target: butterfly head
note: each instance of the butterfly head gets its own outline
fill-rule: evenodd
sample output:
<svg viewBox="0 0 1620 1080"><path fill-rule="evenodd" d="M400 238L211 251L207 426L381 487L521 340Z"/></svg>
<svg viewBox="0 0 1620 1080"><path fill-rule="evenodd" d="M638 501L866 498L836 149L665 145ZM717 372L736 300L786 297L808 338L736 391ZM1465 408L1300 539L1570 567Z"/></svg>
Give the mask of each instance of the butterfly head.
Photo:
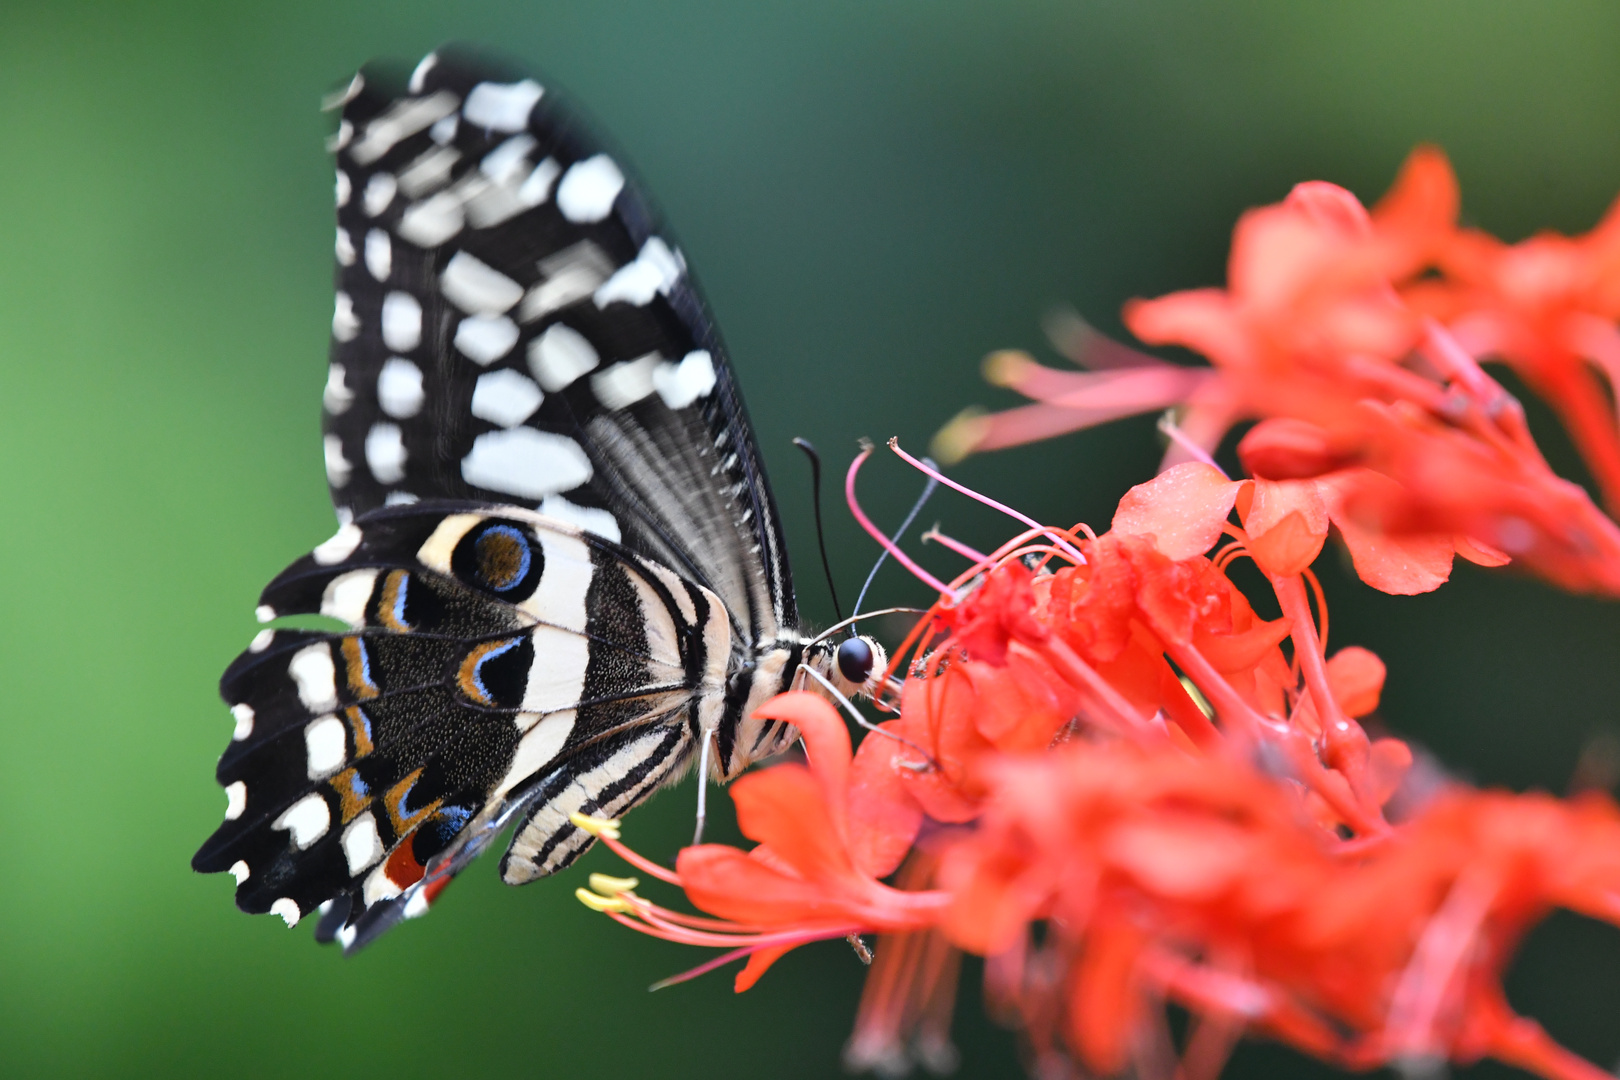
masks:
<svg viewBox="0 0 1620 1080"><path fill-rule="evenodd" d="M887 664L887 653L875 639L865 636L854 636L835 642L820 642L808 649L805 662L846 697L874 696L881 687Z"/></svg>

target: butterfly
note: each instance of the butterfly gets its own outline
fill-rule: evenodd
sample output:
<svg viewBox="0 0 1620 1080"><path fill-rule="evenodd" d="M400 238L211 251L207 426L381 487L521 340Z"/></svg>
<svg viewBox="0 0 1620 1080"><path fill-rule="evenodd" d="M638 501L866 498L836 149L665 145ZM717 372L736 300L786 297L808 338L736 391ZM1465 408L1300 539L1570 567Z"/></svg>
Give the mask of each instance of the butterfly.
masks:
<svg viewBox="0 0 1620 1080"><path fill-rule="evenodd" d="M680 253L623 168L537 79L461 48L430 53L412 71L368 64L336 98L336 294L322 424L326 475L340 530L264 588L257 618L320 614L344 624L342 632L266 627L225 671L219 686L236 726L216 771L228 799L225 821L193 857L194 870L234 874L238 908L295 922L319 911L316 938L354 950L427 907L457 872L512 827L500 874L521 885L564 869L595 841L572 816L619 817L694 765L721 783L797 740L795 729L752 714L768 698L806 680L855 694L881 677L881 650L869 638L813 639L801 630L779 518L724 347Z"/></svg>

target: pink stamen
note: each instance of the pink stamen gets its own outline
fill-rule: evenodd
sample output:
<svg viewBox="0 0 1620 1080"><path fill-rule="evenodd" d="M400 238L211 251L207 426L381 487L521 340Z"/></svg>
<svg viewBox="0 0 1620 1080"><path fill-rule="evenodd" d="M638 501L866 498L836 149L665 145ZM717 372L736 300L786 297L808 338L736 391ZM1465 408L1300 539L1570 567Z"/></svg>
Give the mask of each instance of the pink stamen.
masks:
<svg viewBox="0 0 1620 1080"><path fill-rule="evenodd" d="M1488 402L1502 392L1501 387L1482 370L1477 362L1445 327L1433 318L1426 318L1424 322L1425 346L1424 355L1448 377L1462 383L1472 397L1482 403Z"/></svg>
<svg viewBox="0 0 1620 1080"><path fill-rule="evenodd" d="M924 542L936 542L950 550L978 564L986 561L988 557L967 545L939 531L937 524L921 536L920 540Z"/></svg>
<svg viewBox="0 0 1620 1080"><path fill-rule="evenodd" d="M643 872L669 884L681 887L682 882L676 873L647 859L629 848L620 841L599 833L599 839L611 850L622 859Z"/></svg>
<svg viewBox="0 0 1620 1080"><path fill-rule="evenodd" d="M1195 460L1214 468L1221 473L1224 478L1231 479L1215 461L1208 451L1190 438L1171 418L1170 414L1166 413L1159 419L1158 428L1163 434Z"/></svg>
<svg viewBox="0 0 1620 1080"><path fill-rule="evenodd" d="M960 587L980 573L1002 563L1022 546L1027 545L1033 538L1050 536L1053 530L1049 527L1035 526L1000 544L991 554L981 556L975 564L957 575L953 580L953 585ZM1042 546L1038 549L1067 559L1071 558L1068 552Z"/></svg>
<svg viewBox="0 0 1620 1080"><path fill-rule="evenodd" d="M875 526L860 507L855 494L855 484L858 470L872 452L872 448L868 446L862 450L852 462L846 476L845 492L847 505L859 524L891 555L917 578L954 603L960 599L959 592L940 581L917 564L884 533Z"/></svg>
<svg viewBox="0 0 1620 1080"><path fill-rule="evenodd" d="M754 946L747 946L727 952L680 973L660 980L648 988L650 992L687 982L734 961L751 955L759 949Z"/></svg>
<svg viewBox="0 0 1620 1080"><path fill-rule="evenodd" d="M1041 531L1078 564L1083 564L1087 561L1080 552L1067 544L1062 534L1007 506L946 477L942 473L904 451L899 445L897 438L891 438L888 443L889 448L898 456L919 471L941 483L1030 527Z"/></svg>

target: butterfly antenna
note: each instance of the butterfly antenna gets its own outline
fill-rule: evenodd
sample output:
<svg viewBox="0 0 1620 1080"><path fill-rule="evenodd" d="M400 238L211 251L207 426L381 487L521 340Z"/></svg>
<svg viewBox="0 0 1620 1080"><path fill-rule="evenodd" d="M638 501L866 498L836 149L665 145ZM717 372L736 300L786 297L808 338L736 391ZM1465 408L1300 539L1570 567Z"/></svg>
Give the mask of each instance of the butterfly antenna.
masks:
<svg viewBox="0 0 1620 1080"><path fill-rule="evenodd" d="M830 567L824 535L820 495L821 485L821 461L818 451L809 441L801 437L795 437L792 441L795 446L805 453L811 464L814 517L821 560L836 616L838 622L842 622L844 618Z"/></svg>
<svg viewBox="0 0 1620 1080"><path fill-rule="evenodd" d="M897 544L900 538L914 521L938 486L938 481L931 476L921 494L897 530L890 538L892 542ZM865 597L875 578L878 571L890 553L886 549L881 552L868 575L856 601L854 612L858 614ZM932 468L937 469L937 465L930 459L926 458L923 460Z"/></svg>

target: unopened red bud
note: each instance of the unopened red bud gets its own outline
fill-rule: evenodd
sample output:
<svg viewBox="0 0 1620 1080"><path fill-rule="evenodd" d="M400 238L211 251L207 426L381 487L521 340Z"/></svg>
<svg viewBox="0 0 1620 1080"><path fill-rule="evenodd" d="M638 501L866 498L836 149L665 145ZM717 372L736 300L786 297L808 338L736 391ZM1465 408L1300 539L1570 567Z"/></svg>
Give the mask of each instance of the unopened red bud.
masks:
<svg viewBox="0 0 1620 1080"><path fill-rule="evenodd" d="M1280 418L1263 421L1256 425L1238 444L1238 455L1245 469L1252 477L1273 480L1308 479L1351 465L1355 458L1354 450L1334 438L1330 432L1314 424L1294 419Z"/></svg>

